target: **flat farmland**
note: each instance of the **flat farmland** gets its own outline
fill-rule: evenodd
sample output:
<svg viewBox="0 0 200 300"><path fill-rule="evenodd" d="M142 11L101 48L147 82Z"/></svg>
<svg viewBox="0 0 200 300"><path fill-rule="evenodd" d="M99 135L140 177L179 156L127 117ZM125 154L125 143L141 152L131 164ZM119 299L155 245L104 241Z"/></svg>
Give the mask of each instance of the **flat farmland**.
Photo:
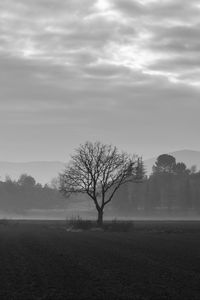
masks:
<svg viewBox="0 0 200 300"><path fill-rule="evenodd" d="M200 222L136 222L133 231L128 233L104 232L66 232L65 223L56 221L13 221L0 222L0 299L17 299L21 300L42 299L134 299L138 300L187 299L200 299Z"/></svg>

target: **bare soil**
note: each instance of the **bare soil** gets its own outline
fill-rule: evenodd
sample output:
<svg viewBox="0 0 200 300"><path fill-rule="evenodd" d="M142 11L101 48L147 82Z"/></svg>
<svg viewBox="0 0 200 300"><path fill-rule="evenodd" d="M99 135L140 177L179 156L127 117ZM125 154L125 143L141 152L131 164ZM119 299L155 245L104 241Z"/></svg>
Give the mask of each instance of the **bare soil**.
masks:
<svg viewBox="0 0 200 300"><path fill-rule="evenodd" d="M191 300L200 299L200 222L136 222L134 231L127 233L103 232L67 232L63 222L50 221L45 222L33 221L9 221L0 223L0 299L6 299L10 300L49 299L55 300L60 299L118 299L155 300L170 299Z"/></svg>

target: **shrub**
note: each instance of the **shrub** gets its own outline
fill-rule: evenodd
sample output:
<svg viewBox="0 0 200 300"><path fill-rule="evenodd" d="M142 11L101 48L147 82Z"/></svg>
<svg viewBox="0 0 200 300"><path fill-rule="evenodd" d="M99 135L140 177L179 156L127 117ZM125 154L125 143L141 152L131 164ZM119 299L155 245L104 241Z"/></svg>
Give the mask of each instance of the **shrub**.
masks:
<svg viewBox="0 0 200 300"><path fill-rule="evenodd" d="M105 231L118 232L130 232L133 228L133 222L131 221L117 221L116 219L114 220L113 220L109 223L105 223L103 226L103 227Z"/></svg>
<svg viewBox="0 0 200 300"><path fill-rule="evenodd" d="M111 221L105 221L102 228L97 227L96 222L94 221L89 220L85 220L81 219L78 215L78 217L74 217L69 220L67 220L67 227L69 230L70 231L88 230L97 231L116 232L129 232L133 230L134 225L132 221L118 221L115 219Z"/></svg>
<svg viewBox="0 0 200 300"><path fill-rule="evenodd" d="M0 219L0 226L3 225L3 226L7 226L9 224L9 220L4 218L2 219Z"/></svg>
<svg viewBox="0 0 200 300"><path fill-rule="evenodd" d="M78 217L72 218L68 221L67 222L68 227L74 229L88 230L92 228L93 226L94 228L93 222L90 220L85 220L81 219L78 215Z"/></svg>

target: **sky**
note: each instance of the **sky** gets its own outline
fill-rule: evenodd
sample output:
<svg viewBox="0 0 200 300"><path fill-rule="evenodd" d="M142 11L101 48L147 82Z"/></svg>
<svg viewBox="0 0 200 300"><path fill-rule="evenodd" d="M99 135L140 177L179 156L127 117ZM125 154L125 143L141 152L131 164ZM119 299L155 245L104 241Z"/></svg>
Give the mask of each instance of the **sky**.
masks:
<svg viewBox="0 0 200 300"><path fill-rule="evenodd" d="M141 155L145 158L153 157L160 154L182 149L200 150L199 128L200 127L200 0L35 0L0 0L0 134L1 140L0 161L26 161L47 160L66 161L76 147L88 140L112 144L130 153Z"/></svg>

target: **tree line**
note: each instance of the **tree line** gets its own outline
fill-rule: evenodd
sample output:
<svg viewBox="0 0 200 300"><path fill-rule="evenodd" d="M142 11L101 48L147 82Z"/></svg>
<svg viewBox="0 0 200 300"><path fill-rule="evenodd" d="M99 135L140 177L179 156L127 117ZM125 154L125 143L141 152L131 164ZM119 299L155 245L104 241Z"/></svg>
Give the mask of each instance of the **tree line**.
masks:
<svg viewBox="0 0 200 300"><path fill-rule="evenodd" d="M103 222L103 216L105 208L111 212L116 211L119 215L132 216L136 215L145 216L173 216L185 215L187 214L194 215L200 213L200 172L196 172L195 168L188 169L186 165L182 162L177 162L173 156L167 154L163 154L158 157L156 161L150 176L146 176L145 167L142 158L128 155L127 153L121 152L115 147L111 145L106 145L99 142L87 142L76 149L64 171L60 176L59 183L60 181L59 190L64 196L69 197L73 194L85 193L92 201L97 212L97 222L98 226L102 226Z"/></svg>
<svg viewBox="0 0 200 300"><path fill-rule="evenodd" d="M121 188L116 196L112 206L114 210L123 214L142 215L146 216L150 215L157 216L192 216L200 214L200 171L197 172L194 166L189 169L187 167L183 162L176 162L176 159L172 155L162 154L157 159L152 169L152 173L149 177L145 176L145 167L142 161L140 167L141 168L140 172L144 174L142 182L138 185L134 181Z"/></svg>
<svg viewBox="0 0 200 300"><path fill-rule="evenodd" d="M18 180L13 180L7 176L5 181L0 181L0 210L4 212L19 213L23 213L30 209L49 209L58 207L62 207L63 203L63 199L61 195L58 190L53 187L46 185L42 186L40 183L36 183L35 179L31 176L26 174L22 174Z"/></svg>
<svg viewBox="0 0 200 300"><path fill-rule="evenodd" d="M186 165L182 162L177 162L173 156L167 154L163 154L158 157L153 167L151 176L147 176L144 164L142 158L135 155L130 155L125 152L118 150L115 146L104 144L100 142L87 142L75 149L74 153L64 170L52 184L43 186L35 181L33 177L23 173L18 180L14 181L7 177L5 181L0 181L0 210L21 213L31 209L61 209L64 207L64 197L68 199L65 202L71 203L75 200L86 201L85 197L80 196L84 194L91 200L97 213L97 225L102 226L105 209L111 216L115 215L132 217L136 216L192 216L200 214L200 172L196 171L195 167L188 169Z"/></svg>

